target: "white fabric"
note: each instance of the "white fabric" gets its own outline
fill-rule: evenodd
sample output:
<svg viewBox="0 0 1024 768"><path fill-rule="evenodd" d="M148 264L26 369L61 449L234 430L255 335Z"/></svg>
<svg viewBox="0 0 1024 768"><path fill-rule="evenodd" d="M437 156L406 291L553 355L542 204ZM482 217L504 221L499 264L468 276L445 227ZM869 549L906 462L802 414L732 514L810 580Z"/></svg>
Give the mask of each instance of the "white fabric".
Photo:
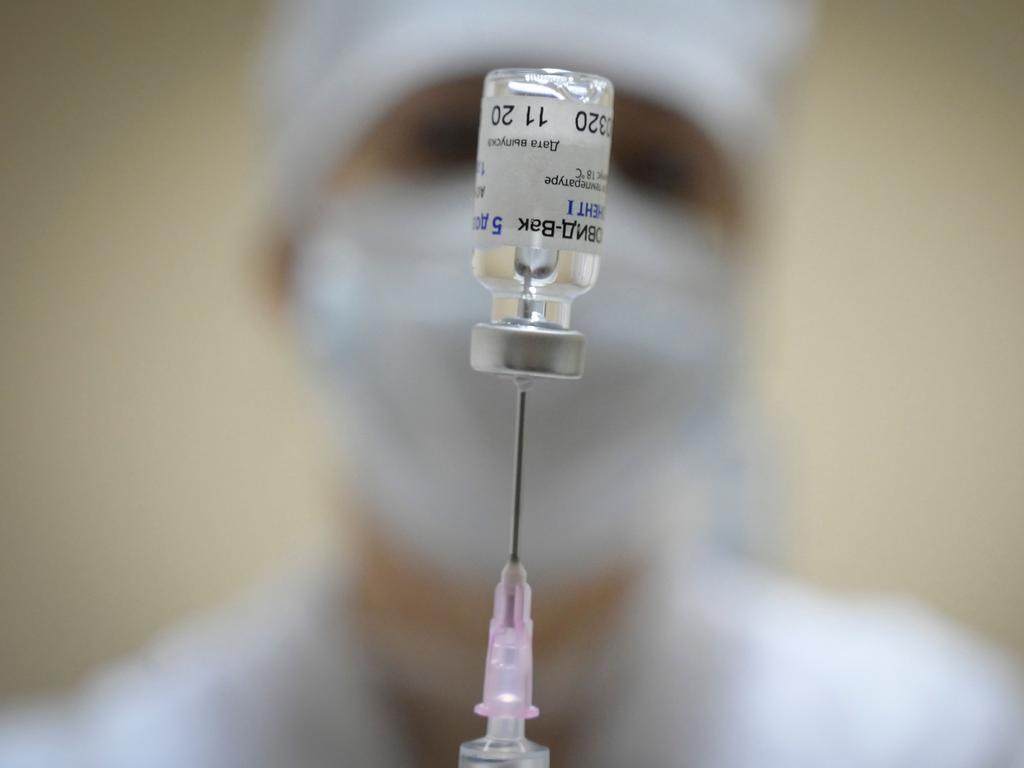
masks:
<svg viewBox="0 0 1024 768"><path fill-rule="evenodd" d="M296 228L303 226L333 168L365 131L403 96L419 87L459 75L475 75L493 66L549 66L591 71L610 77L617 86L670 106L694 119L741 166L758 153L772 133L777 89L808 35L812 15L810 0L519 0L450 0L444 3L409 0L291 0L278 4L260 74L276 176L277 201L287 223Z"/></svg>
<svg viewBox="0 0 1024 768"><path fill-rule="evenodd" d="M761 571L705 561L685 572L656 573L629 617L634 621L608 649L584 700L602 704L580 709L578 724L586 724L578 755L553 754L555 766L670 768L1019 768L1024 765L1024 729L1017 686L1002 659L911 605L866 600L839 602ZM379 684L388 671L375 666L375 655L336 613L346 589L345 580L327 568L315 568L277 586L227 614L181 632L143 656L106 673L70 700L0 717L0 765L4 768L293 768L389 768L418 765ZM617 691L611 704L588 693ZM543 714L548 702L543 686L535 694ZM447 701L446 705L470 708L474 701Z"/></svg>

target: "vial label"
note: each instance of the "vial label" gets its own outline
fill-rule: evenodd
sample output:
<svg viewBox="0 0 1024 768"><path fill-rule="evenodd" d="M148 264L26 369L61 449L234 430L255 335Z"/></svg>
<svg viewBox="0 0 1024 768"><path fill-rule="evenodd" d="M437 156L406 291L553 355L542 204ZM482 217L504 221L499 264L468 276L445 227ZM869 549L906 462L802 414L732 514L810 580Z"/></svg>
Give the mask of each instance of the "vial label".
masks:
<svg viewBox="0 0 1024 768"><path fill-rule="evenodd" d="M612 128L612 109L547 98L498 96L483 98L478 145L473 231L476 248L511 246L572 250L600 254L603 237L607 178Z"/></svg>

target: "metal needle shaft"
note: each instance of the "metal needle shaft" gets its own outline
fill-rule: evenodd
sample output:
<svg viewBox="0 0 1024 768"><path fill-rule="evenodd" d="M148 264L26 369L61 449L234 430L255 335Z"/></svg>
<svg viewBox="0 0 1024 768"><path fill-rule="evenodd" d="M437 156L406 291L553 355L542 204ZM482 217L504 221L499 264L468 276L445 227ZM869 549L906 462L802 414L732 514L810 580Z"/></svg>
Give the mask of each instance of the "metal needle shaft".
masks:
<svg viewBox="0 0 1024 768"><path fill-rule="evenodd" d="M527 386L525 382L516 381L517 393L515 450L514 463L514 489L511 532L510 561L515 562L519 560L519 537L522 495L523 456L525 411Z"/></svg>

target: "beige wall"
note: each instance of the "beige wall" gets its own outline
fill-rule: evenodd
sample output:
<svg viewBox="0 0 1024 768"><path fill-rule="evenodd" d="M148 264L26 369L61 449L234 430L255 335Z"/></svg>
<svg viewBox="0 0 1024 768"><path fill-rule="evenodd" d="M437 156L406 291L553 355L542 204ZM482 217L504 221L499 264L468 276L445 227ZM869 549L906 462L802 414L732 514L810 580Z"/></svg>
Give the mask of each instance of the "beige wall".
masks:
<svg viewBox="0 0 1024 768"><path fill-rule="evenodd" d="M6 4L0 24L0 81L5 95L0 133L0 623L0 695L64 685L98 662L125 652L184 614L210 607L272 568L320 518L329 491L321 431L308 406L282 330L267 309L254 250L260 241L260 174L246 79L260 4L242 2L129 3L107 0L89 4ZM799 89L775 187L767 189L769 257L758 263L752 315L757 386L781 434L789 508L788 556L797 571L829 586L910 590L1024 653L1023 569L1024 359L1024 141L1024 28L1015 2L837 2L827 5L820 44Z"/></svg>
<svg viewBox="0 0 1024 768"><path fill-rule="evenodd" d="M1023 653L1024 641L1024 251L1024 13L1019 1L837 2L827 5L819 48L807 67L779 169L781 195L768 210L776 215L773 248L760 285L758 348L764 392L784 430L792 515L790 549L795 570L835 587L897 587L916 593Z"/></svg>
<svg viewBox="0 0 1024 768"><path fill-rule="evenodd" d="M108 2L97 3L23 3L0 24L3 89L0 255L0 515L0 693L66 684L99 661L128 651L183 614L212 606L256 577L285 552L322 506L326 485L316 439L280 327L269 311L255 250L260 238L258 149L248 108L248 52L257 33L256 9L246 2Z"/></svg>

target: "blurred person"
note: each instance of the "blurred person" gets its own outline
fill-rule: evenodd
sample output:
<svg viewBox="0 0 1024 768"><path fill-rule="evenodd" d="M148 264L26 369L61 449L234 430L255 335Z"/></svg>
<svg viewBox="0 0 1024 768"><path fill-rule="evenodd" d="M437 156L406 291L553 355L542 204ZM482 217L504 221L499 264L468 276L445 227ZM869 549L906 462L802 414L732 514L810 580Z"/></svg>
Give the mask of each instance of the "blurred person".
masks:
<svg viewBox="0 0 1024 768"><path fill-rule="evenodd" d="M0 723L0 766L453 766L458 744L483 730L469 709L478 700L490 590L502 563L511 466L512 388L468 368L469 328L488 315L489 297L469 270L472 171L483 73L494 65L555 65L608 75L616 85L616 131L602 280L574 309L589 339L588 372L580 382L539 386L527 424L527 511L522 550L535 590L537 697L543 714L528 730L564 766L1024 766L1024 721L1015 670L999 654L909 603L890 599L837 600L778 574L769 566L773 518L764 507L738 385L745 208L750 169L769 144L777 90L809 30L810 7L796 0L685 0L679 3L427 3L297 0L276 10L262 67L281 221L280 289L334 424L351 483L346 539L225 613L173 634L139 658L119 665L67 700L8 713ZM609 640L595 643L595 628L611 625Z"/></svg>

